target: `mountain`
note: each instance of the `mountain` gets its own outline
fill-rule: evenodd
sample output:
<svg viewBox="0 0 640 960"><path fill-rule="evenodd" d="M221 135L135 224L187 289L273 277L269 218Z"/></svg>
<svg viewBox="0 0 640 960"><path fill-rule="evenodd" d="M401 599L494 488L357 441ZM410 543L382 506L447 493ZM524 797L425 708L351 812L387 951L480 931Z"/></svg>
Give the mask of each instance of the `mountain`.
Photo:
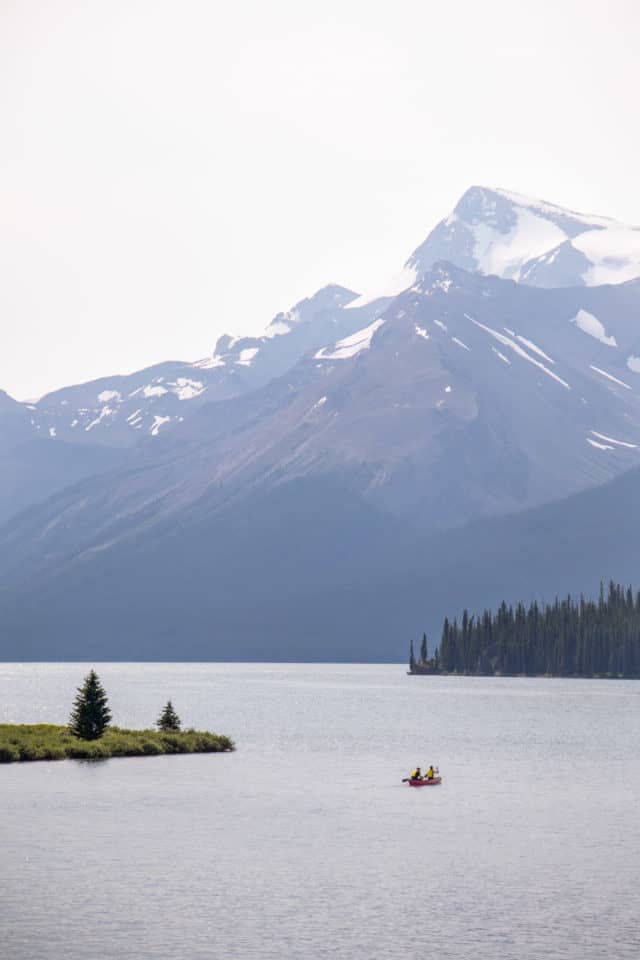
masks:
<svg viewBox="0 0 640 960"><path fill-rule="evenodd" d="M359 628L345 611L349 595L365 597L363 610L370 608L369 584L383 595L400 571L417 582L405 609L415 611L429 569L442 598L455 599L433 567L433 556L446 557L457 542L447 573L465 565L465 546L482 539L468 527L483 518L521 511L597 486L640 465L640 411L635 372L628 364L638 346L633 326L640 301L640 282L607 287L544 290L439 264L367 326L302 358L286 375L234 399L203 405L171 443L128 457L127 466L63 491L5 526L0 542L6 620L38 636L43 625L26 628L34 613L23 619L36 577L48 635L69 650L84 637L83 623L96 638L125 630L128 617L135 624L137 656L168 655L164 638L187 629L180 647L195 656L228 656L227 631L242 656L259 656L267 635L269 656L294 655L287 620L295 612L296 629L313 632L302 598L307 597L316 618L326 596L342 596L339 615L357 640ZM200 616L216 630L205 642L196 626ZM335 626L333 642L347 642L342 627ZM546 543L555 542L556 528L545 529ZM365 634L377 636L367 612Z"/></svg>
<svg viewBox="0 0 640 960"><path fill-rule="evenodd" d="M89 475L111 469L138 451L142 463L156 455L149 448L181 428L202 405L238 397L282 374L305 353L319 348L328 338L347 335L378 314L389 300L382 300L360 308L345 310L358 294L331 284L273 319L261 338L220 336L212 356L193 363L170 361L126 375L108 377L52 392L33 403L19 403L0 391L0 447L5 457L0 485L0 523L24 508Z"/></svg>
<svg viewBox="0 0 640 960"><path fill-rule="evenodd" d="M552 283L550 250L593 232L612 237L613 223L500 192L472 187L392 282L361 294L330 286L273 320L262 338L220 338L212 358L192 364L168 364L132 375L60 391L32 407L7 406L7 431L29 429L43 443L122 456L15 516L0 531L0 632L7 650L40 657L47 645L65 656L195 657L389 658L398 656L393 634L417 630L464 604L489 602L504 587L531 591L592 588L612 553L601 516L592 524L585 502L615 516L626 571L640 556L617 511L630 509L640 466L640 278L624 279L621 266L615 283L592 283L584 269L569 287ZM588 523L573 570L566 569L568 545L557 538L577 535L579 523ZM619 262L616 244L597 263ZM634 242L637 231L621 227Z"/></svg>
<svg viewBox="0 0 640 960"><path fill-rule="evenodd" d="M56 391L27 406L37 430L51 438L61 438L71 443L96 444L119 447L133 447L145 438L162 436L179 426L202 404L239 396L281 374L307 352L322 345L329 336L349 334L376 312L377 306L347 312L344 308L358 295L339 286L329 285L273 319L262 337L220 337L211 356L192 363L172 361L146 368L129 375L109 377Z"/></svg>
<svg viewBox="0 0 640 960"><path fill-rule="evenodd" d="M591 286L620 283L640 276L640 228L628 227L608 218L578 214L546 202L535 200L507 191L474 186L464 194L449 217L439 223L408 260L406 268L418 277L442 259L469 271L511 279L534 286L547 287Z"/></svg>

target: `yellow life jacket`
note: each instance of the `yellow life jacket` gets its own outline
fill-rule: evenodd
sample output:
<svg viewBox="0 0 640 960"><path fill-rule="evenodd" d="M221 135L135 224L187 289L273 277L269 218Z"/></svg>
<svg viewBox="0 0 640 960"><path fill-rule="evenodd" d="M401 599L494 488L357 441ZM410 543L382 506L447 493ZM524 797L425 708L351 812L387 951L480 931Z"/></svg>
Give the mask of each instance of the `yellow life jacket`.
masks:
<svg viewBox="0 0 640 960"><path fill-rule="evenodd" d="M428 770L426 775L428 779L433 779L435 775L435 772L432 766Z"/></svg>
<svg viewBox="0 0 640 960"><path fill-rule="evenodd" d="M419 768L416 768L410 775L410 779L417 779L421 776Z"/></svg>

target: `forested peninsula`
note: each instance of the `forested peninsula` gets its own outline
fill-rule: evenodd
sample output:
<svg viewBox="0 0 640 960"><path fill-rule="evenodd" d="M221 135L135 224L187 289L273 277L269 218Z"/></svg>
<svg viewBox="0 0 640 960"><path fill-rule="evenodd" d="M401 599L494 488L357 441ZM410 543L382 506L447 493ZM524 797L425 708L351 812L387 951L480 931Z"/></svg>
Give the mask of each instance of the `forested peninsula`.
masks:
<svg viewBox="0 0 640 960"><path fill-rule="evenodd" d="M607 593L601 585L599 600L573 599L570 595L551 604L532 602L527 608L521 602L514 607L503 602L495 614L487 609L481 615L471 615L465 609L460 623L445 619L439 645L431 658L428 654L427 637L423 636L419 658L415 656L413 643L410 652L410 674L453 674L481 676L495 675L624 678L640 678L640 591L635 594L632 590L610 581Z"/></svg>

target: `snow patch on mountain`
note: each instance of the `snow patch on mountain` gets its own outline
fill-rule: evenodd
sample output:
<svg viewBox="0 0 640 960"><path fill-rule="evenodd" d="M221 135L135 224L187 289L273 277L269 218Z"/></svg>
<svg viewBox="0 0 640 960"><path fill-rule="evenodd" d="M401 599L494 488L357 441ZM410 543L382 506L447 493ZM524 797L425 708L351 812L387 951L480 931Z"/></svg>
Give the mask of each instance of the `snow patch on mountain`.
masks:
<svg viewBox="0 0 640 960"><path fill-rule="evenodd" d="M631 389L630 385L620 380L611 374L596 366L590 364L590 368L599 374L613 382L627 389Z"/></svg>
<svg viewBox="0 0 640 960"><path fill-rule="evenodd" d="M559 383L564 387L570 391L571 387L567 382L550 370L542 363L532 357L521 347L515 341L508 337L474 319L465 313L465 317L477 326L484 330L500 342L503 346L507 346L516 354L542 370L545 374Z"/></svg>
<svg viewBox="0 0 640 960"><path fill-rule="evenodd" d="M526 347L538 355L551 364L555 364L555 361L551 358L538 346L532 341L520 335L516 335L516 339L522 343Z"/></svg>
<svg viewBox="0 0 640 960"><path fill-rule="evenodd" d="M272 321L265 331L264 335L267 339L271 339L277 336L285 335L291 332L291 328L287 323L279 321Z"/></svg>
<svg viewBox="0 0 640 960"><path fill-rule="evenodd" d="M615 445L632 449L636 449L638 445L633 443L618 440L602 434L594 430L591 430L591 434L601 440Z"/></svg>
<svg viewBox="0 0 640 960"><path fill-rule="evenodd" d="M618 345L614 336L607 336L604 325L594 315L581 308L570 322L574 323L579 329L608 346L617 347Z"/></svg>
<svg viewBox="0 0 640 960"><path fill-rule="evenodd" d="M179 377L174 383L169 384L172 393L177 396L179 400L187 400L195 398L204 392L205 388L202 382L183 377Z"/></svg>
<svg viewBox="0 0 640 960"><path fill-rule="evenodd" d="M145 398L159 397L169 392L167 389L159 384L148 384L138 388L130 393L129 397L141 395Z"/></svg>
<svg viewBox="0 0 640 960"><path fill-rule="evenodd" d="M151 436L157 436L159 432L161 426L171 420L171 416L165 416L155 415L153 423L150 429Z"/></svg>
<svg viewBox="0 0 640 960"><path fill-rule="evenodd" d="M593 447L604 451L608 450L612 450L616 449L611 445L603 444L588 437L587 442Z"/></svg>
<svg viewBox="0 0 640 960"><path fill-rule="evenodd" d="M607 227L615 222L610 218L589 214L581 214L544 200L534 199L526 195L513 191L509 191L503 188L470 188L484 190L488 193L492 193L509 201L515 205L532 209L542 216L557 218L569 217L576 223L581 223L587 226L596 225Z"/></svg>
<svg viewBox="0 0 640 960"><path fill-rule="evenodd" d="M351 309L365 306L379 299L392 298L409 289L417 282L417 272L415 268L407 264L402 270L392 275L345 305L344 309Z"/></svg>
<svg viewBox="0 0 640 960"><path fill-rule="evenodd" d="M90 422L85 428L85 432L89 432L91 430L99 424L106 418L112 415L114 411L108 405L104 405L100 411L97 417Z"/></svg>
<svg viewBox="0 0 640 960"><path fill-rule="evenodd" d="M520 205L515 206L516 222L508 233L503 234L487 223L479 223L473 226L474 244L473 255L477 261L480 272L489 275L493 274L508 279L519 279L521 270L525 263L539 256L567 239L566 234L555 224Z"/></svg>
<svg viewBox="0 0 640 960"><path fill-rule="evenodd" d="M119 402L121 401L121 393L116 390L103 390L97 397L98 401L102 403L107 403L112 400ZM66 405L67 401L62 401L62 404Z"/></svg>
<svg viewBox="0 0 640 960"><path fill-rule="evenodd" d="M584 277L586 286L606 284L618 284L640 276L640 229L626 227L622 225L617 224L598 230L589 230L572 239L571 245L586 256L591 265Z"/></svg>
<svg viewBox="0 0 640 960"><path fill-rule="evenodd" d="M260 348L256 347L254 348L245 348L241 350L238 359L234 362L238 365L245 366L251 366L253 360L258 353Z"/></svg>
<svg viewBox="0 0 640 960"><path fill-rule="evenodd" d="M222 358L214 354L210 357L202 359L193 363L192 366L196 368L207 370L226 365L226 361Z"/></svg>
<svg viewBox="0 0 640 960"><path fill-rule="evenodd" d="M333 349L326 347L321 349L314 355L314 359L324 360L337 359L348 359L369 348L374 334L384 323L384 319L378 318L366 327L352 335L341 340L334 344Z"/></svg>
<svg viewBox="0 0 640 960"><path fill-rule="evenodd" d="M511 361L500 351L496 347L492 347L492 351L498 356L498 358L508 365L511 365Z"/></svg>
<svg viewBox="0 0 640 960"><path fill-rule="evenodd" d="M313 404L309 412L311 413L314 411L319 410L326 404L327 400L327 396L322 396Z"/></svg>

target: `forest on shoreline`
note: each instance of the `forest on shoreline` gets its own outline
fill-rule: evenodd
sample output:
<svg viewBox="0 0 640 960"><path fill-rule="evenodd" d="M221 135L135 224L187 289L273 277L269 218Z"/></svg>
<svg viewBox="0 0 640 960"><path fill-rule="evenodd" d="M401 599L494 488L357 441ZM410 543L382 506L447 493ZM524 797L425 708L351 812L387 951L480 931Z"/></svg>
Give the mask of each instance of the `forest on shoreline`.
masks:
<svg viewBox="0 0 640 960"><path fill-rule="evenodd" d="M440 643L430 658L425 634L417 658L411 643L409 668L412 674L456 674L478 676L512 675L535 676L640 678L640 591L636 593L612 581L606 592L602 584L598 600L565 598L550 604L531 602L529 606L519 603L514 607L503 602L495 613L485 609L481 615L470 615L465 609L460 622L445 618Z"/></svg>

